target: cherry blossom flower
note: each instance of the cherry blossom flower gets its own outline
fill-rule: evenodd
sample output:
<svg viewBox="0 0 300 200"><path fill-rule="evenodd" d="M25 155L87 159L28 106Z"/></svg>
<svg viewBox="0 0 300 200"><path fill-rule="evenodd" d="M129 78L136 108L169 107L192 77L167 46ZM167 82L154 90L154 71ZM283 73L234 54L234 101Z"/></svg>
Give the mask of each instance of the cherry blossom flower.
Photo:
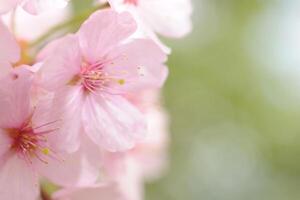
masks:
<svg viewBox="0 0 300 200"><path fill-rule="evenodd" d="M158 33L168 37L181 37L185 35L191 31L191 20L192 8L190 0L162 0L158 1L140 0L108 0L112 7L119 11L129 11L137 17L139 22L143 25Z"/></svg>
<svg viewBox="0 0 300 200"><path fill-rule="evenodd" d="M62 127L63 133L72 141L76 143L80 134L81 126L94 143L107 150L112 151L122 151L133 147L136 142L144 138L146 130L144 116L136 107L125 98L126 95L137 95L142 90L148 88L159 88L163 83L167 75L167 68L162 64L166 61L166 56L155 43L150 40L142 39L131 40L129 37L136 31L136 24L133 18L127 13L123 13L119 14L111 10L103 10L95 13L84 23L76 35L69 35L51 44L41 52L40 57L46 59L45 63L40 72L42 85L50 91L54 92L55 98L55 107L64 113L64 127Z"/></svg>
<svg viewBox="0 0 300 200"><path fill-rule="evenodd" d="M120 12L127 11L131 13L135 18L138 23L139 30L137 36L144 35L149 37L157 43L166 53L170 53L170 49L163 44L156 35L155 33L157 33L167 37L180 38L186 35L191 31L192 27L191 18L192 11L191 0L159 0L155 1L147 0L107 0L114 9Z"/></svg>
<svg viewBox="0 0 300 200"><path fill-rule="evenodd" d="M0 0L0 14L6 13L14 9L18 6L20 6L28 12L32 14L38 14L41 12L55 8L62 8L66 6L69 0Z"/></svg>
<svg viewBox="0 0 300 200"><path fill-rule="evenodd" d="M147 118L148 130L149 134L147 136L145 140L137 144L135 148L130 151L130 156L133 157L138 166L139 166L141 175L144 179L148 181L152 181L159 178L165 171L168 167L168 154L169 144L168 119L167 115L163 109L159 106L155 106L151 105L153 106L147 108L146 113Z"/></svg>
<svg viewBox="0 0 300 200"><path fill-rule="evenodd" d="M36 199L39 193L39 177L45 177L57 185L68 186L84 186L92 184L97 180L99 165L94 151L88 153L87 147L91 144L85 146L74 153L70 154L67 153L67 144L65 143L64 136L58 132L62 122L58 115L54 115L50 108L52 107L52 98L48 97L43 97L35 104L31 98L31 93L33 78L33 73L22 66L12 70L6 76L1 79L0 98L1 109L0 118L0 192L0 199L6 199L17 200L21 199L28 200Z"/></svg>
<svg viewBox="0 0 300 200"><path fill-rule="evenodd" d="M151 181L155 178L159 177L167 166L168 133L167 128L168 124L167 121L167 117L163 110L158 106L154 106L153 104L150 106L145 106L139 107L146 113L147 119L147 123L149 127L149 137L144 141L131 150L126 152L120 153L103 152L102 157L102 169L103 173L102 182L89 187L73 188L66 188L59 191L54 194L54 200L82 200L86 199L93 200L101 199L112 200L143 200L143 184L144 180ZM149 95L151 96L154 94L148 94L144 98L148 99ZM138 97L139 98L134 100L137 102L142 98ZM157 97L151 97L155 99Z"/></svg>
<svg viewBox="0 0 300 200"><path fill-rule="evenodd" d="M49 24L54 25L65 19L68 14L67 9L50 12L43 12L67 6L68 0L0 0L0 153L0 199L19 200L19 199L30 200L39 199L40 190L44 191L40 181L48 181L62 189L53 195L54 200L70 200L97 199L101 198L109 200L142 200L144 195L143 183L156 178L162 174L168 163L167 148L168 150L167 117L160 104L160 89L168 75L168 70L165 64L168 50L159 40L156 33L171 37L182 37L191 30L190 22L191 8L189 0L160 1L130 0L108 0L112 8L96 11L84 22L75 34L70 34L49 42L40 52L36 52L45 42L63 32L60 28L68 30L63 25L72 27L73 19L51 29ZM30 24L34 24L34 28L29 30ZM73 16L77 24L78 16ZM44 30L50 30L47 34Z"/></svg>
<svg viewBox="0 0 300 200"><path fill-rule="evenodd" d="M55 152L52 148L48 136L55 134L56 128L54 128L56 122L49 118L47 118L45 112L42 116L38 116L44 108L42 104L35 107L30 106L30 98L29 94L32 77L29 72L23 68L19 68L21 69L15 70L6 77L1 80L0 97L1 108L0 119L0 127L1 147L0 158L1 162L0 179L0 199L10 199L14 200L21 199L31 200L36 198L38 194L38 177L36 173L37 162L42 162L45 166L54 156Z"/></svg>

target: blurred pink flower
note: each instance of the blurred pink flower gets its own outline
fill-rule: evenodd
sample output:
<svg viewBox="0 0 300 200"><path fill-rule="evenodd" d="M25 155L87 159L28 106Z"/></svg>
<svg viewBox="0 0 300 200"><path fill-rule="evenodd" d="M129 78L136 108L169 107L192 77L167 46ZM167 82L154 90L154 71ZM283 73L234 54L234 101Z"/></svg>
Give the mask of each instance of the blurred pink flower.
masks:
<svg viewBox="0 0 300 200"><path fill-rule="evenodd" d="M149 180L159 178L168 166L168 159L169 137L169 123L168 116L161 104L161 90L146 90L138 96L132 96L127 98L134 104L145 114L147 121L148 133L145 139L137 144L134 148L129 151L129 155L134 158L138 164L142 175L144 179Z"/></svg>
<svg viewBox="0 0 300 200"><path fill-rule="evenodd" d="M148 127L148 132L146 139L140 143L137 144L135 148L130 151L130 156L134 158L140 169L141 175L145 180L150 181L160 178L163 173L164 173L168 166L169 133L169 128L168 117L164 110L159 105L153 106L147 108L146 115Z"/></svg>
<svg viewBox="0 0 300 200"><path fill-rule="evenodd" d="M11 28L15 36L19 40L25 40L26 42L30 42L35 40L43 35L52 28L57 25L69 19L71 15L71 7L67 7L63 9L53 9L46 12L41 13L38 15L33 15L25 11L21 8L17 8L15 13L10 12L2 16L5 23L9 28ZM13 27L11 26L13 22Z"/></svg>
<svg viewBox="0 0 300 200"><path fill-rule="evenodd" d="M138 23L139 28L138 35L145 35L155 41L161 46L164 51L168 53L170 52L169 48L164 45L154 33L158 33L162 35L167 37L178 38L182 37L186 35L190 32L192 28L192 24L191 19L192 9L191 0L161 0L157 1L145 0L107 0L111 5L115 9L120 12L124 11L128 11L133 14Z"/></svg>
<svg viewBox="0 0 300 200"><path fill-rule="evenodd" d="M35 14L39 14L41 12L55 8L62 8L66 6L69 0L0 0L0 14L6 13L13 10L14 9L18 6L20 6L28 12L35 15Z"/></svg>
<svg viewBox="0 0 300 200"><path fill-rule="evenodd" d="M112 7L119 11L125 11L125 10L130 12L140 20L137 20L147 27L158 33L168 37L181 37L185 35L191 31L191 20L192 8L190 0L162 0L158 1L140 0L108 0Z"/></svg>
<svg viewBox="0 0 300 200"><path fill-rule="evenodd" d="M46 59L45 63L40 72L43 86L49 90L55 92L55 107L64 113L65 126L61 130L75 146L79 145L79 135L82 124L85 133L97 144L101 147L111 151L122 151L133 147L136 142L144 138L146 129L144 117L138 109L123 96L126 95L138 95L141 90L148 88L159 88L163 83L167 75L167 69L163 64L166 60L166 56L155 43L150 40L141 39L131 40L128 38L136 31L136 25L134 19L127 13L123 13L119 14L111 10L105 10L94 13L82 26L77 34L67 36L52 43L41 52L40 58Z"/></svg>
<svg viewBox="0 0 300 200"><path fill-rule="evenodd" d="M142 200L144 195L143 182L143 178L140 173L138 166L135 161L128 157L123 154L115 153L110 154L109 164L113 168L109 170L113 173L108 175L112 176L101 183L97 184L87 187L79 187L65 188L57 192L53 196L53 200L86 200L84 199L95 200L101 199L110 200Z"/></svg>

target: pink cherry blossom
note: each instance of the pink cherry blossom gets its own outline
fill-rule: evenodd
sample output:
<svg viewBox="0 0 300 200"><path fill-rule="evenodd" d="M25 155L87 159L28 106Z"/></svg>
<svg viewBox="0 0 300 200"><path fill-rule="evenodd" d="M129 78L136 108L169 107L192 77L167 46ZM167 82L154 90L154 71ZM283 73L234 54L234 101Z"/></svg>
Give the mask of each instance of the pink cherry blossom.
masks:
<svg viewBox="0 0 300 200"><path fill-rule="evenodd" d="M108 0L112 8L96 11L84 22L76 33L68 34L47 43L49 38L54 38L73 27L73 22L81 21L85 13L66 20L68 9L60 10L52 8L64 8L70 0L0 0L0 200L32 200L43 199L44 191L43 184L49 182L61 188L50 198L56 200L82 200L86 199L127 200L142 200L144 195L144 182L160 177L168 165L168 123L167 116L160 104L160 90L168 75L168 69L165 64L168 50L160 41L156 33L171 37L181 37L187 34L191 28L190 20L191 10L190 0L166 0L158 1L134 0ZM51 26L58 23L63 24L51 30ZM43 44L48 44L40 50ZM55 12L43 12L51 10ZM39 195L41 190L43 195Z"/></svg>
<svg viewBox="0 0 300 200"><path fill-rule="evenodd" d="M21 199L29 200L37 198L38 192L38 177L34 169L36 162L43 162L45 165L54 153L46 140L47 136L56 131L52 126L56 123L51 120L46 122L41 118L37 118L35 109L40 110L39 106L35 108L31 107L30 102L29 93L31 81L31 77L26 69L21 69L15 71L8 76L1 80L0 99L1 110L0 119L0 128L1 146L0 159L1 163L0 178L0 199L10 199L14 200Z"/></svg>
<svg viewBox="0 0 300 200"><path fill-rule="evenodd" d="M166 112L163 108L161 104L161 92L158 90L146 90L138 96L128 98L131 102L137 106L145 115L147 120L148 132L147 137L143 141L138 143L135 147L128 152L128 156L129 155L134 158L138 164L142 175L145 179L150 180L154 179L159 178L168 166L169 130L168 116Z"/></svg>
<svg viewBox="0 0 300 200"><path fill-rule="evenodd" d="M110 151L122 151L133 147L136 142L144 138L146 130L144 116L136 107L125 98L125 95L138 95L142 89L151 88L159 88L163 83L167 75L167 68L162 64L166 61L166 56L155 43L149 40L141 39L131 40L129 37L136 31L136 25L134 19L127 13L123 13L119 14L111 10L103 10L95 13L84 23L77 34L67 36L49 45L46 49L42 51L40 57L47 58L40 72L43 86L54 93L55 97L55 107L64 113L65 124L62 128L66 136L72 141L78 142L81 126L93 142Z"/></svg>
<svg viewBox="0 0 300 200"><path fill-rule="evenodd" d="M144 141L138 144L135 148L130 151L130 156L134 158L136 162L140 169L141 175L145 180L151 181L160 178L166 170L168 166L168 153L169 145L168 118L164 110L159 106L152 106L147 108L146 114L147 118L148 130L149 133Z"/></svg>
<svg viewBox="0 0 300 200"><path fill-rule="evenodd" d="M0 150L0 199L4 199L17 200L21 199L28 200L36 199L39 193L39 177L45 177L57 185L70 186L83 186L92 184L96 181L99 167L97 160L95 160L94 152L88 153L87 149L80 149L76 152L71 154L66 153L68 148L63 135L59 134L58 130L62 122L58 115L51 112L52 102L52 98L48 96L41 97L38 102L32 101L30 93L32 89L33 74L23 66L12 69L9 74L1 79L0 98L0 137L1 141ZM86 144L84 148L91 147Z"/></svg>
<svg viewBox="0 0 300 200"><path fill-rule="evenodd" d="M62 8L66 6L69 0L0 0L0 14L6 13L14 9L18 6L20 6L28 12L32 14L37 14L46 10L49 10L55 8Z"/></svg>
<svg viewBox="0 0 300 200"><path fill-rule="evenodd" d="M143 31L149 34L153 31L168 37L174 37L176 38L184 36L191 31L191 20L192 8L190 0L161 0L157 1L143 0L107 0L113 8L119 11L127 11L131 12L139 23L139 25Z"/></svg>
<svg viewBox="0 0 300 200"><path fill-rule="evenodd" d="M102 152L102 170L103 172L102 183L90 186L91 187L73 188L66 188L61 190L54 194L54 200L82 200L86 199L93 200L103 199L110 200L143 200L143 183L146 179L148 181L159 177L166 167L167 162L168 136L167 126L168 126L166 114L164 112L158 105L154 106L153 104L150 106L143 106L142 110L147 113L147 123L149 127L149 136L146 140L139 144L133 149L129 151L121 153ZM147 93L145 98L150 96L154 93L151 94ZM135 102L139 101L140 97ZM154 100L157 97L153 97Z"/></svg>
<svg viewBox="0 0 300 200"><path fill-rule="evenodd" d="M91 142L87 137L81 137L82 144L76 152L72 153L67 153L63 150L69 150L68 143L65 143L64 138L60 138L61 140L55 147L62 157L63 161L57 159L50 162L46 165L39 167L40 173L44 176L48 178L51 182L65 187L86 187L94 184L99 179L101 162L100 158L100 154L99 150L96 145Z"/></svg>

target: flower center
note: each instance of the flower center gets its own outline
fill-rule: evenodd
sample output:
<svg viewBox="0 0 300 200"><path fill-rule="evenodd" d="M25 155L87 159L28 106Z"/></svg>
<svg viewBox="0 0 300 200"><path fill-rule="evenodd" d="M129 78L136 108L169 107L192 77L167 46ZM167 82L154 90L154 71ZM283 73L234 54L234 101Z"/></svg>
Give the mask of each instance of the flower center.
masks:
<svg viewBox="0 0 300 200"><path fill-rule="evenodd" d="M122 71L118 70L115 71L111 70L108 72L104 69L105 63L101 63L89 64L83 63L80 74L79 74L75 76L69 81L69 85L76 85L81 84L83 88L86 92L91 93L99 91L111 94L116 94L118 93L116 85L117 86L123 85L125 84L125 80L124 76L126 73Z"/></svg>
<svg viewBox="0 0 300 200"><path fill-rule="evenodd" d="M86 90L92 92L96 90L102 90L107 87L108 87L109 81L110 81L109 78L108 74L107 74L100 70L102 69L93 69L89 70L87 69L86 71L85 69L81 75L83 80L82 83L82 84Z"/></svg>
<svg viewBox="0 0 300 200"><path fill-rule="evenodd" d="M124 4L130 4L136 6L138 5L138 0L124 0Z"/></svg>
<svg viewBox="0 0 300 200"><path fill-rule="evenodd" d="M23 124L20 128L12 128L6 129L7 132L12 140L11 150L15 151L22 158L27 162L30 164L32 163L32 158L34 157L46 164L48 163L45 158L45 156L51 156L52 152L48 144L46 135L56 130L57 129L40 130L40 129L49 125L55 123L55 122L48 123L34 128L30 122Z"/></svg>

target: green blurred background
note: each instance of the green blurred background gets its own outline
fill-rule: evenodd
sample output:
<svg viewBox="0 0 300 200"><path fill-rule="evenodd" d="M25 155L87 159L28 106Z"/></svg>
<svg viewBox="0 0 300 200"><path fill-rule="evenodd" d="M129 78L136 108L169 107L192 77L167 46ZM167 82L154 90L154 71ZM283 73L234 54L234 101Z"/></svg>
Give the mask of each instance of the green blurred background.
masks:
<svg viewBox="0 0 300 200"><path fill-rule="evenodd" d="M146 200L292 200L300 200L300 110L299 97L294 93L300 93L300 87L296 88L294 82L282 81L284 74L279 78L276 70L265 63L281 55L272 55L272 46L263 46L279 42L271 35L276 35L276 31L281 31L281 24L275 20L284 17L291 7L297 7L300 14L299 1L235 0L194 0L194 31L187 38L180 40L171 40L166 42L174 49L169 61L170 75L164 91L165 97L165 104L171 117L171 130L172 138L170 171L159 182L148 184L146 192ZM269 24L278 29L267 29ZM300 26L300 17L298 24Z"/></svg>
<svg viewBox="0 0 300 200"><path fill-rule="evenodd" d="M146 200L284 200L300 200L300 100L300 83L297 87L297 70L281 70L291 65L282 61L289 60L289 56L281 59L281 55L290 55L288 45L281 48L280 44L285 44L289 37L284 35L285 23L289 23L289 17L285 22L285 16L291 12L300 13L299 0L194 0L194 31L187 37L180 40L166 40L167 44L172 47L173 51L168 63L170 70L170 76L164 90L164 103L171 117L171 134L172 140L170 169L163 178L156 182L147 184L146 191ZM77 3L74 10L83 9L89 0L73 0ZM300 21L295 23L295 28L300 25ZM290 33L294 29L286 31ZM300 57L300 53L294 57ZM288 43L294 44L293 40ZM297 66L296 60L293 64Z"/></svg>

